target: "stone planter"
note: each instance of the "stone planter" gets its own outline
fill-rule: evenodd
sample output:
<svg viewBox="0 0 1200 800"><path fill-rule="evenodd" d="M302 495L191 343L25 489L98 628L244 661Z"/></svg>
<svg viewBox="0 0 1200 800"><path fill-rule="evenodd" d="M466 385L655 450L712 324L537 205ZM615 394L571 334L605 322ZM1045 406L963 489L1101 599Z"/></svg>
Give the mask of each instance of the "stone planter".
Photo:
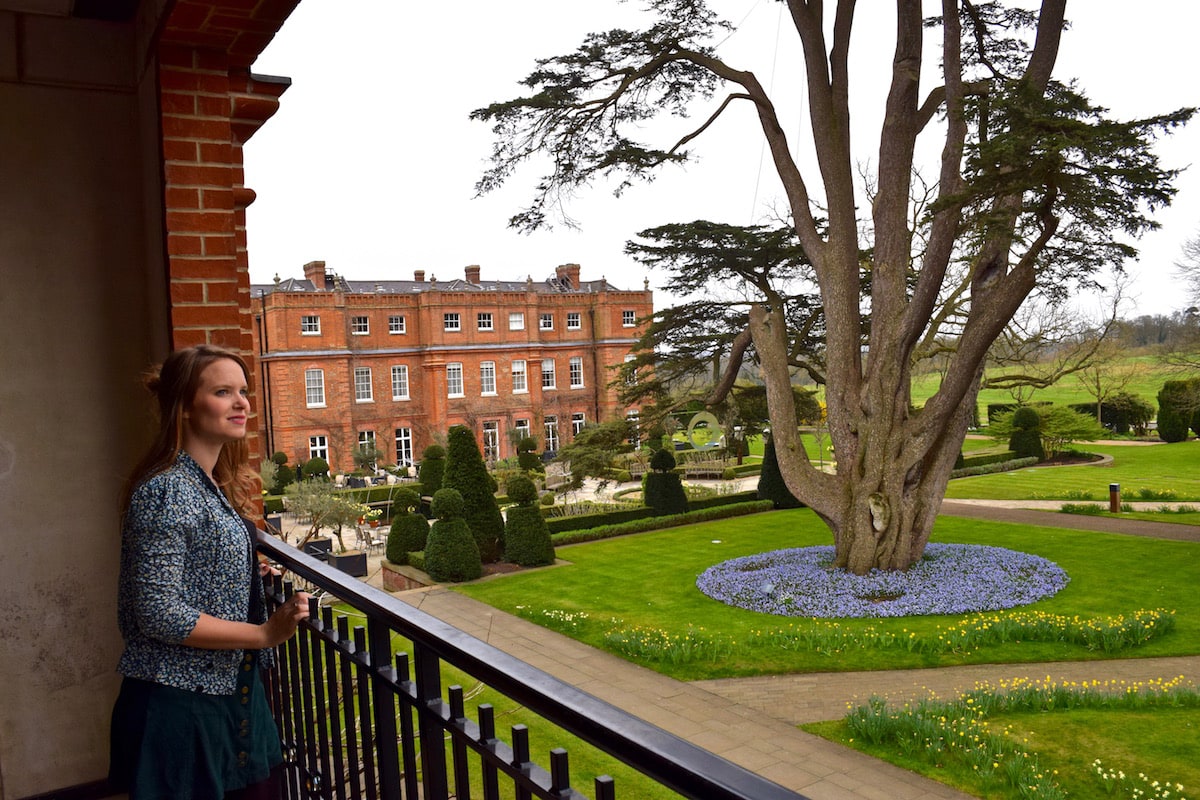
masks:
<svg viewBox="0 0 1200 800"><path fill-rule="evenodd" d="M367 555L365 551L347 551L343 553L331 553L326 562L353 577L363 577L368 574Z"/></svg>
<svg viewBox="0 0 1200 800"><path fill-rule="evenodd" d="M383 587L388 591L392 592L405 591L429 586L435 583L425 572L409 565L399 565L384 559L381 564L382 579Z"/></svg>
<svg viewBox="0 0 1200 800"><path fill-rule="evenodd" d="M304 552L328 563L333 547L333 540L330 538L314 538L305 543L302 548Z"/></svg>

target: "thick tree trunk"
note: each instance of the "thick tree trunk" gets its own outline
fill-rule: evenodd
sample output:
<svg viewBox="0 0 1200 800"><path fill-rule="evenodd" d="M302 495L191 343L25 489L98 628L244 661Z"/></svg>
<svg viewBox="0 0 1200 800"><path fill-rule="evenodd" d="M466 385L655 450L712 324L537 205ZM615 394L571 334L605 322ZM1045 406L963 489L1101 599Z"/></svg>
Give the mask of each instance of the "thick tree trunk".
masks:
<svg viewBox="0 0 1200 800"><path fill-rule="evenodd" d="M927 444L918 444L920 436L915 420L863 420L863 427L869 431L867 441L875 445L863 449L853 464L838 463L838 474L843 480L846 505L841 525L835 528L835 566L862 575L873 569L906 570L921 558L928 542L952 470L971 418L970 409L975 400L975 392L941 423L939 435ZM906 396L908 392L897 386L897 394Z"/></svg>
<svg viewBox="0 0 1200 800"><path fill-rule="evenodd" d="M956 404L938 403L911 417L909 407L909 372L903 359L872 371L872 383L860 392L861 400L849 410L832 410L842 418L830 427L838 469L834 475L823 474L811 466L788 414L794 420L784 349L781 314L757 305L750 313L751 329L762 366L780 470L787 487L797 499L811 507L832 529L835 547L835 566L861 575L873 569L904 570L920 559L928 542L949 477L972 417L979 380Z"/></svg>

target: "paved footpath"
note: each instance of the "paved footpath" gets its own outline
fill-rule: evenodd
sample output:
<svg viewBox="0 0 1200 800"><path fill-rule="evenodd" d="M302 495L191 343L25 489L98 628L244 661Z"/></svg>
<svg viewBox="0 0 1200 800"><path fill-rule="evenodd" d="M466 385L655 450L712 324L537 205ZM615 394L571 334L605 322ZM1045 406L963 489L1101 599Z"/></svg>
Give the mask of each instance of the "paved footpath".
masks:
<svg viewBox="0 0 1200 800"><path fill-rule="evenodd" d="M1140 681L1181 676L1200 685L1200 657L968 666L936 669L804 674L689 682L674 680L442 588L434 587L394 595L601 699L814 800L917 800L970 797L933 781L800 731L796 724L840 718L849 704L875 694L901 699L926 696L930 690L944 698L983 682L995 683L1019 677L1065 681ZM948 500L943 513L1031 524L1102 529L1106 531L1198 541L1200 529L1189 526L1065 515Z"/></svg>

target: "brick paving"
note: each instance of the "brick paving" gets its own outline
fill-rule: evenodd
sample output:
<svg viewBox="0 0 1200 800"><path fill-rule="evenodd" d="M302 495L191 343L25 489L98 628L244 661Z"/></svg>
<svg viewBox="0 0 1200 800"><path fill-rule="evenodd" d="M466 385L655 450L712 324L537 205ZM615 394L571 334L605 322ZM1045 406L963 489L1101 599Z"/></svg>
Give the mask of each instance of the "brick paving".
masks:
<svg viewBox="0 0 1200 800"><path fill-rule="evenodd" d="M686 682L666 677L445 589L434 587L395 594L401 599L605 701L814 800L921 800L970 797L933 781L800 731L796 724L839 718L848 704L876 694L899 700L935 694L947 698L982 681L994 683L1020 677L1063 681L1110 680L1139 681L1180 676L1200 685L1200 656L1029 664L983 665L931 669L866 672L834 672ZM1184 525L1068 515L968 501L946 501L942 513L1021 523L1200 541L1200 528ZM376 555L368 582L380 586Z"/></svg>

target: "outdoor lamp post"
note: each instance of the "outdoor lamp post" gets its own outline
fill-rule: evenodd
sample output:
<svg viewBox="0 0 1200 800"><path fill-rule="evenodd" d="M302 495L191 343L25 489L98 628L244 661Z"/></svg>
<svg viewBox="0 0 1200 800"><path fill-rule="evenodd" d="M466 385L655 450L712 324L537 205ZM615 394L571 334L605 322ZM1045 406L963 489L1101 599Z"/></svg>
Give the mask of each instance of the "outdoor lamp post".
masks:
<svg viewBox="0 0 1200 800"><path fill-rule="evenodd" d="M742 436L743 427L739 425L735 425L733 429L734 435L734 441L737 457L737 465L741 466L743 463Z"/></svg>

